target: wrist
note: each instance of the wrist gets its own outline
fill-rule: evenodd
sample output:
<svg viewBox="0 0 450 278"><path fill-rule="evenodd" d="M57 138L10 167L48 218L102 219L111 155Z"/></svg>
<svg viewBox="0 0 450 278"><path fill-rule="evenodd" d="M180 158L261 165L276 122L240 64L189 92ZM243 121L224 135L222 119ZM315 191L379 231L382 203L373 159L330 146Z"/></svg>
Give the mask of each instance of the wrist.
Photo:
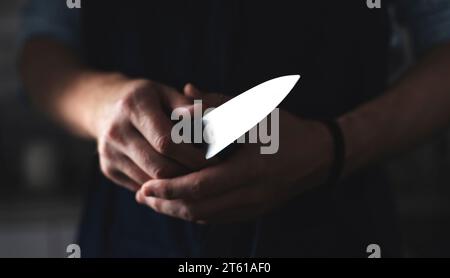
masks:
<svg viewBox="0 0 450 278"><path fill-rule="evenodd" d="M121 74L111 73L89 73L80 79L80 83L84 83L88 88L84 89L89 96L87 101L85 104L85 110L84 125L89 137L97 139L100 134L103 124L113 108L115 103L119 100L123 90L123 86L130 80Z"/></svg>
<svg viewBox="0 0 450 278"><path fill-rule="evenodd" d="M292 171L296 176L296 181L302 184L309 184L314 187L324 184L326 181L333 163L333 138L329 130L322 122L314 120L308 120L306 121L301 121L300 125L304 131L300 133L297 142L301 142L302 146L295 147L297 160ZM299 165L302 169L301 171L297 170Z"/></svg>

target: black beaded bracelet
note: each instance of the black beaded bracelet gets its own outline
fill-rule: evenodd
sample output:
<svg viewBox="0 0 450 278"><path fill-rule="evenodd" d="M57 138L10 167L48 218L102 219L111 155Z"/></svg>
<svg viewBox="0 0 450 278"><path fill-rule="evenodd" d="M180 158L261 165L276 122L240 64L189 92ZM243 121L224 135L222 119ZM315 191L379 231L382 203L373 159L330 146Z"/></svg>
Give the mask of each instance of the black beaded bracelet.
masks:
<svg viewBox="0 0 450 278"><path fill-rule="evenodd" d="M334 120L324 120L322 119L318 121L322 123L327 127L331 134L333 139L333 155L334 155L333 159L328 176L325 183L326 186L332 186L336 184L339 180L342 174L344 168L345 158L345 145L343 133L338 123Z"/></svg>

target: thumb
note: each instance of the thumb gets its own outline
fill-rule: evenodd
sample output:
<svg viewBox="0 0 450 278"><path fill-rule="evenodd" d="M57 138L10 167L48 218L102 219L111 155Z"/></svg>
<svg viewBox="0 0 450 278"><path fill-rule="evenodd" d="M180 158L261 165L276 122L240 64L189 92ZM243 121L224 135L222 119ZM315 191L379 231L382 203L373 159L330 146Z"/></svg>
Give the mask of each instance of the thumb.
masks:
<svg viewBox="0 0 450 278"><path fill-rule="evenodd" d="M204 97L204 93L202 92L196 87L193 84L189 83L187 84L186 84L183 91L184 91L185 96L186 96L192 99L200 99Z"/></svg>
<svg viewBox="0 0 450 278"><path fill-rule="evenodd" d="M200 90L192 84L190 83L189 83L185 85L184 90L184 95L189 98L193 100L202 100L203 102L204 109L212 107L217 107L224 103L227 99L227 97L223 95L215 93L206 93Z"/></svg>

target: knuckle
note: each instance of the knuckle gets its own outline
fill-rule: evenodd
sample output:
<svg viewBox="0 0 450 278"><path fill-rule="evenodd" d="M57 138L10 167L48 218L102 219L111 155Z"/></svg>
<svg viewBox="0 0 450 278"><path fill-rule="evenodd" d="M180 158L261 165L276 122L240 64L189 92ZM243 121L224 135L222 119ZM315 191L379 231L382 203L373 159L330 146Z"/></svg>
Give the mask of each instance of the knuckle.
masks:
<svg viewBox="0 0 450 278"><path fill-rule="evenodd" d="M158 152L162 154L169 154L170 151L172 146L172 141L170 135L162 135L158 137L155 142L155 147Z"/></svg>
<svg viewBox="0 0 450 278"><path fill-rule="evenodd" d="M170 177L170 171L167 167L161 166L156 163L155 162L149 154L144 151L139 151L139 153L137 153L136 158L137 156L142 164L143 168L148 175L155 179L162 179ZM131 153L136 154L136 151Z"/></svg>
<svg viewBox="0 0 450 278"><path fill-rule="evenodd" d="M131 87L129 96L130 96L132 100L132 104L139 104L142 99L147 97L149 91L153 91L157 88L155 82L148 80L143 79L139 79L139 80L134 81ZM137 101L134 100L139 100Z"/></svg>
<svg viewBox="0 0 450 278"><path fill-rule="evenodd" d="M161 185L157 187L156 192L158 197L165 199L172 199L173 197L173 192L172 188L163 183Z"/></svg>
<svg viewBox="0 0 450 278"><path fill-rule="evenodd" d="M118 113L121 114L126 114L126 115L132 112L133 111L134 103L134 95L135 94L131 93L122 98L118 101Z"/></svg>
<svg viewBox="0 0 450 278"><path fill-rule="evenodd" d="M133 81L133 87L137 90L141 88L145 88L147 89L155 85L157 83L153 81L148 79L144 79L140 78L142 79L137 79Z"/></svg>
<svg viewBox="0 0 450 278"><path fill-rule="evenodd" d="M151 80L143 79L141 79L137 81L141 88L148 90L152 90L156 88L157 83Z"/></svg>
<svg viewBox="0 0 450 278"><path fill-rule="evenodd" d="M158 179L163 179L168 177L166 168L162 167L158 167L153 170L153 178Z"/></svg>
<svg viewBox="0 0 450 278"><path fill-rule="evenodd" d="M117 106L119 113L133 113L139 105L147 99L148 92L154 90L156 86L155 83L149 80L142 79L138 79L130 82L123 88L124 93L123 97L118 100Z"/></svg>
<svg viewBox="0 0 450 278"><path fill-rule="evenodd" d="M122 136L121 127L119 123L115 122L111 124L110 125L106 130L104 135L107 142L108 141L121 142L122 140Z"/></svg>

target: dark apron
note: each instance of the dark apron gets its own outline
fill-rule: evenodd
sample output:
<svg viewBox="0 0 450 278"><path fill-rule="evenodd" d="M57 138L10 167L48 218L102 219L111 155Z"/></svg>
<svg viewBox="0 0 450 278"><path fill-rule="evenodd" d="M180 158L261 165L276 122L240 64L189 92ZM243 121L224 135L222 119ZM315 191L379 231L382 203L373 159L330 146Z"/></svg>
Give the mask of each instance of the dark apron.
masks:
<svg viewBox="0 0 450 278"><path fill-rule="evenodd" d="M84 46L86 62L96 69L121 72L130 76L155 80L180 89L189 81L208 91L233 95L272 78L289 74L302 74L301 84L283 101L282 108L302 117L317 118L335 117L347 112L382 92L386 82L388 38L389 34L386 9L369 10L365 0L343 1L268 1L220 0L108 1L83 1ZM197 225L161 215L135 203L134 195L112 184L102 177L92 189L81 230L80 239L84 256L155 257L186 257L225 256L241 257L264 256L275 257L300 256L366 256L366 246L372 243L380 244L384 256L399 256L391 201L387 183L374 168L349 178L333 189L321 188L308 192L264 216L248 222L229 225Z"/></svg>

